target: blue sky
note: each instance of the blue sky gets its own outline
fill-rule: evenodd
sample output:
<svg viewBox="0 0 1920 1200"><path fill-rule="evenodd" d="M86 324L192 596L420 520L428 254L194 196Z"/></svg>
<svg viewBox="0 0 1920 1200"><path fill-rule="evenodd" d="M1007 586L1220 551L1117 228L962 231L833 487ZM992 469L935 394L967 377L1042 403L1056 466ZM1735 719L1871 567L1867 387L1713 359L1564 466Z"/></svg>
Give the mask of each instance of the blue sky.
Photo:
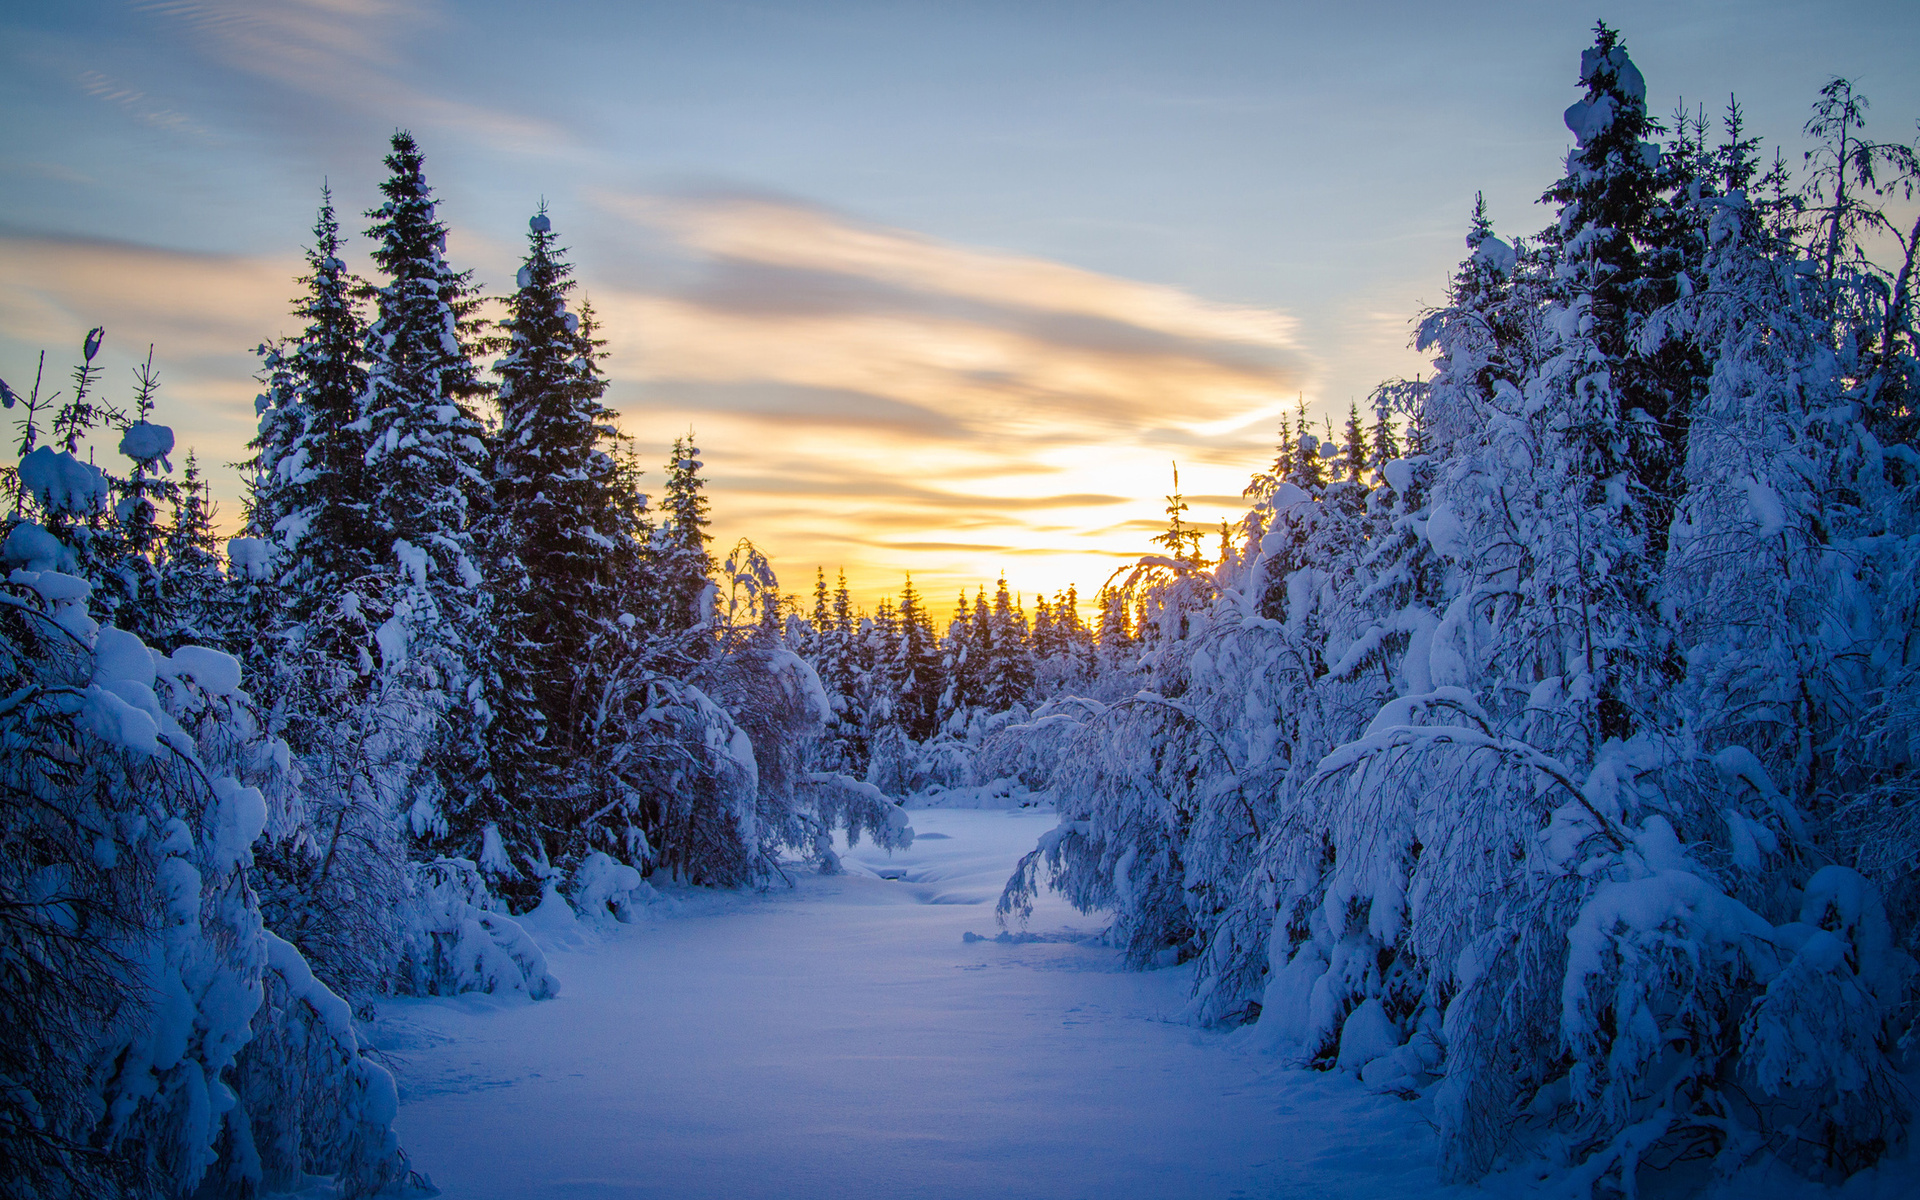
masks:
<svg viewBox="0 0 1920 1200"><path fill-rule="evenodd" d="M323 178L348 214L372 204L384 139L398 125L417 133L453 234L449 255L494 291L510 283L530 212L544 197L608 326L615 401L649 461L691 423L702 435L722 542L748 534L770 550L789 590L841 565L868 598L909 570L935 596L1004 570L1017 588L1091 587L1157 526L1173 458L1201 521L1237 515L1231 497L1268 455L1278 409L1303 394L1315 415L1339 413L1383 378L1422 368L1406 344L1409 319L1441 297L1476 189L1505 233L1531 233L1570 139L1559 120L1596 15L1621 28L1659 110L1740 96L1752 128L1798 157L1798 128L1820 83L1845 73L1873 100L1871 135L1911 140L1920 111L1920 6L1909 3L920 3L431 3L408 0L73 0L0 9L0 369L18 387L41 347L62 367L89 324L108 326L110 381L154 341L167 416L211 462L239 459L251 419L250 345L286 329L291 281ZM237 477L216 471L226 516L237 516Z"/></svg>

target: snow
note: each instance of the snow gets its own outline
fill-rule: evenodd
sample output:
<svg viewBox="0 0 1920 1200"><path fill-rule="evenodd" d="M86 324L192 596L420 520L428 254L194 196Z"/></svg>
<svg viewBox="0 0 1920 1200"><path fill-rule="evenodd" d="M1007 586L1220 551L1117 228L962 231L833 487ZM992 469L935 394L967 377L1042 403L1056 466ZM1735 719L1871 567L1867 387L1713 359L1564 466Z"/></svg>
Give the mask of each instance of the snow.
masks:
<svg viewBox="0 0 1920 1200"><path fill-rule="evenodd" d="M106 742L124 749L148 755L157 755L159 751L159 726L151 714L130 703L114 690L92 683L86 689L78 723Z"/></svg>
<svg viewBox="0 0 1920 1200"><path fill-rule="evenodd" d="M1749 512L1757 527L1755 532L1758 537L1769 538L1785 528L1787 521L1783 504L1777 493L1763 482L1749 477L1741 479Z"/></svg>
<svg viewBox="0 0 1920 1200"><path fill-rule="evenodd" d="M229 776L218 776L212 781L217 803L211 858L217 870L224 872L237 867L252 865L251 847L264 830L267 815L264 797L257 788L241 786Z"/></svg>
<svg viewBox="0 0 1920 1200"><path fill-rule="evenodd" d="M138 463L146 463L163 458L174 450L175 436L172 428L140 421L132 424L124 431L119 445L120 453Z"/></svg>
<svg viewBox="0 0 1920 1200"><path fill-rule="evenodd" d="M1610 96L1601 95L1591 102L1582 100L1566 108L1563 118L1568 129L1573 132L1579 145L1583 147L1612 124L1614 104Z"/></svg>
<svg viewBox="0 0 1920 1200"><path fill-rule="evenodd" d="M413 544L405 539L396 539L393 545L393 554L416 585L424 587L432 567L431 560L426 550Z"/></svg>
<svg viewBox="0 0 1920 1200"><path fill-rule="evenodd" d="M1580 82L1590 84L1603 64L1611 69L1615 76L1615 87L1626 99L1644 102L1646 87L1644 77L1625 50L1616 48L1604 53L1596 47L1582 50L1581 61Z"/></svg>
<svg viewBox="0 0 1920 1200"><path fill-rule="evenodd" d="M1473 256L1501 275L1511 275L1517 264L1517 254L1512 245L1497 237L1487 235L1474 250Z"/></svg>
<svg viewBox="0 0 1920 1200"><path fill-rule="evenodd" d="M78 461L71 452L54 452L49 446L41 446L24 456L17 466L22 487L44 508L54 512L88 513L100 510L108 498L108 484L105 474L92 465Z"/></svg>
<svg viewBox="0 0 1920 1200"><path fill-rule="evenodd" d="M135 634L110 626L100 629L95 641L93 682L106 685L124 681L151 687L156 679L156 668L152 653Z"/></svg>
<svg viewBox="0 0 1920 1200"><path fill-rule="evenodd" d="M25 568L32 571L48 571L56 568L64 556L63 547L57 538L36 523L22 522L9 533L0 552L0 556L7 564Z"/></svg>
<svg viewBox="0 0 1920 1200"><path fill-rule="evenodd" d="M1400 1041L1399 1032L1378 999L1367 999L1350 1013L1341 1028L1337 1064L1340 1069L1358 1073L1375 1060L1398 1048Z"/></svg>
<svg viewBox="0 0 1920 1200"><path fill-rule="evenodd" d="M241 685L242 671L239 661L227 653L196 645L186 645L175 650L168 660L173 672L190 675L202 690L214 695L228 696L238 691Z"/></svg>
<svg viewBox="0 0 1920 1200"><path fill-rule="evenodd" d="M1418 1106L1374 1094L1352 1077L1284 1068L1243 1033L1205 1033L1169 1020L1186 1003L1190 966L1140 973L1121 970L1118 951L1092 942L1102 923L1047 895L1036 904L1032 938L997 939L991 906L1015 861L1057 818L1051 811L915 811L922 836L908 853L840 845L849 873L826 877L789 870L796 884L763 894L678 891L646 919L572 948L547 950L563 988L552 1002L474 996L384 1002L373 1039L398 1067L402 1145L448 1199L579 1197L1093 1197L1111 1200L1315 1193L1323 1196L1438 1195L1433 1136Z"/></svg>
<svg viewBox="0 0 1920 1200"><path fill-rule="evenodd" d="M259 581L270 577L272 566L272 546L266 539L250 537L231 538L227 544L228 559L233 571L242 578Z"/></svg>

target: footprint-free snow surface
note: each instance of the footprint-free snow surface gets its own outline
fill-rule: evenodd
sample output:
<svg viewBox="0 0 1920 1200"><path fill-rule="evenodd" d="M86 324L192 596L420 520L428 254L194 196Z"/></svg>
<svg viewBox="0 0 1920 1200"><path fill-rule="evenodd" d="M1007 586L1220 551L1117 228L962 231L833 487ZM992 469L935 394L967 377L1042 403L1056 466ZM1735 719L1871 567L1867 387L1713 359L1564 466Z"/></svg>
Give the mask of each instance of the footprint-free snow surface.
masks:
<svg viewBox="0 0 1920 1200"><path fill-rule="evenodd" d="M1101 926L1049 896L1035 908L1031 940L998 942L992 905L1016 861L1056 819L1040 811L915 810L913 848L891 855L865 844L848 854L846 876L800 875L771 893L681 893L653 919L598 935L544 934L560 995L540 1003L474 997L383 1005L376 1035L402 1085L399 1132L415 1163L452 1200L504 1197L658 1197L662 1200L1042 1198L1413 1197L1441 1193L1423 1105L1370 1094L1352 1077L1287 1070L1240 1035L1206 1032L1178 1023L1190 969L1127 972L1113 949L1074 939Z"/></svg>

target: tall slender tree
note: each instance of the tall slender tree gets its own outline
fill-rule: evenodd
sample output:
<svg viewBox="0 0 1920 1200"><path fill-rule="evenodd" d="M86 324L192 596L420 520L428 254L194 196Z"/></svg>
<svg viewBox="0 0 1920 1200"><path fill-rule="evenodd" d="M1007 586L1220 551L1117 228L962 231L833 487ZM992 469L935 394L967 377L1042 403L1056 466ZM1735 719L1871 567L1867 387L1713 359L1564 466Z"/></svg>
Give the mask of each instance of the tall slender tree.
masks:
<svg viewBox="0 0 1920 1200"><path fill-rule="evenodd" d="M473 531L491 501L484 427L474 407L488 392L475 367L478 298L469 272L455 271L444 259L447 232L423 172L423 157L410 132L394 133L381 206L369 211L374 260L387 278L375 294L377 310L366 337L367 384L357 418L366 431L367 497L376 567L393 589L395 621L377 641L383 668L416 673L441 715L429 747L429 770L415 779L411 804L416 828L439 828L446 796L492 788L483 733L491 715L478 645L483 636L485 596Z"/></svg>
<svg viewBox="0 0 1920 1200"><path fill-rule="evenodd" d="M583 706L590 694L590 662L620 637L618 618L626 602L618 588L619 547L635 543L639 528L635 497L621 476L613 411L602 402L607 383L599 373L591 331L567 305L576 283L544 207L529 220L529 247L503 322L505 355L496 363L500 424L491 465L490 527L481 544L488 580L487 673L497 691L489 706L486 740L492 787L471 793L449 815L445 849L460 856L479 859L490 826L513 865L508 878L531 881L562 847L544 844L543 829L567 825L569 765L589 752Z"/></svg>
<svg viewBox="0 0 1920 1200"><path fill-rule="evenodd" d="M675 439L667 467L661 524L655 536L654 566L661 586L661 611L658 618L664 631L677 632L703 625L711 619L713 558L710 550L711 536L707 531L709 503L704 494L705 480L699 475L702 464L692 430L684 437Z"/></svg>

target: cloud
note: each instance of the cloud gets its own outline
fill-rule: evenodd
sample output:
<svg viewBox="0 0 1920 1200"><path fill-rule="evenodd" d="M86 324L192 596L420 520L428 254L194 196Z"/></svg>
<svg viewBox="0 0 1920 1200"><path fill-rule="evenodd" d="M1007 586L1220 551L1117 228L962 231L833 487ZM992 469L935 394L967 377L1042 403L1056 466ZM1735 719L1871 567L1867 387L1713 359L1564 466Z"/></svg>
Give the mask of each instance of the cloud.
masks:
<svg viewBox="0 0 1920 1200"><path fill-rule="evenodd" d="M97 71L87 70L80 74L77 81L83 92L121 109L148 126L168 132L182 133L204 138L208 132L205 127L185 114L170 108L163 107L150 99L146 93L115 80Z"/></svg>
<svg viewBox="0 0 1920 1200"><path fill-rule="evenodd" d="M869 601L910 573L933 596L1005 573L1024 592L1096 587L1116 556L1143 552L1160 523L1176 457L1196 525L1240 516L1239 488L1272 455L1266 414L1297 391L1303 364L1284 315L1214 304L1178 291L1016 255L966 248L763 197L610 198L620 231L660 261L661 271L603 272L623 247L599 246L579 264L608 346L613 400L646 466L691 425L705 452L720 547L745 534L772 553L791 590L802 590L815 565L841 568ZM189 253L107 241L0 232L0 365L12 383L41 345L62 374L82 332L95 323L107 326L109 398L123 395L132 355L155 343L163 417L210 463L242 460L252 428L254 344L289 329L300 260ZM214 473L227 513L238 515L238 478ZM456 250L474 234L456 229Z"/></svg>
<svg viewBox="0 0 1920 1200"><path fill-rule="evenodd" d="M1198 507L1198 523L1240 515L1239 487L1270 454L1272 417L1291 405L1307 368L1286 313L1210 302L1182 291L1020 255L963 247L775 197L709 192L595 197L645 264L630 276L609 277L582 263L611 353L616 399L634 433L654 441L694 425L700 432L722 526L750 533L791 574L844 563L857 588L895 587L903 570L942 588L993 577L1016 555L1027 589L1054 590L1101 564L1084 556L1148 550L1140 530L1158 527L1175 457ZM1135 517L1116 522L1114 509L1130 506Z"/></svg>
<svg viewBox="0 0 1920 1200"><path fill-rule="evenodd" d="M180 252L104 240L0 234L0 370L15 387L30 386L38 351L46 350L46 390L64 387L85 332L96 324L106 329L99 394L110 403L124 404L131 390L130 366L144 358L151 343L160 378L159 421L175 427L181 448L193 448L208 467L244 459L253 429L254 370L259 363L249 348L295 325L289 311L298 261ZM215 468L208 475L230 521L239 514L240 483L236 474Z"/></svg>
<svg viewBox="0 0 1920 1200"><path fill-rule="evenodd" d="M187 29L199 51L224 67L323 102L327 108L346 107L387 124L395 121L460 131L484 137L492 144L522 151L547 152L573 142L563 124L421 88L411 81L419 67L402 55L399 48L427 43L452 20L444 5L427 0L148 0L135 6Z"/></svg>

